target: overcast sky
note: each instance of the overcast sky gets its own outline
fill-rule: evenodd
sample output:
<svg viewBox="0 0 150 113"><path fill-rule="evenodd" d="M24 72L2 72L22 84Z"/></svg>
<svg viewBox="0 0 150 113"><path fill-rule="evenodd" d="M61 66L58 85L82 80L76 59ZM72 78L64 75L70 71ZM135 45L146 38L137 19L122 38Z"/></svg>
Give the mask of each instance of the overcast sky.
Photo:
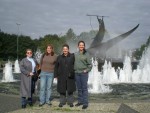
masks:
<svg viewBox="0 0 150 113"><path fill-rule="evenodd" d="M108 18L104 18L105 22L106 28L111 35L115 36L125 32L133 28L139 23L140 25L138 29L127 39L124 41L131 43L135 42L134 45L138 46L146 41L146 40L150 34L150 20L149 22L150 16L150 0L0 0L0 27L2 31L9 33L14 33L18 34L18 31L16 23L20 23L19 28L20 30L20 34L31 36L33 38L38 38L47 34L65 34L69 28L73 29L75 33L79 35L82 32L91 30L90 21L89 17L86 16L86 14L90 14L105 15L110 17ZM98 23L95 17L91 17L91 21L93 29L98 30Z"/></svg>

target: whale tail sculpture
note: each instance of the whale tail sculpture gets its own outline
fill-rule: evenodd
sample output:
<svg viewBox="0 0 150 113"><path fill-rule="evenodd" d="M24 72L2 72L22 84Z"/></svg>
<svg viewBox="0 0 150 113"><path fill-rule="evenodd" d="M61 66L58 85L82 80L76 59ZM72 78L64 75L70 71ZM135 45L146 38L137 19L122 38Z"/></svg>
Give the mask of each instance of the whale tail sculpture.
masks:
<svg viewBox="0 0 150 113"><path fill-rule="evenodd" d="M98 21L99 23L99 30L97 34L91 44L89 48L87 49L91 55L93 55L97 54L101 57L105 58L106 51L121 41L126 38L132 33L139 27L139 24L132 29L127 32L120 35L116 37L112 38L109 40L105 42L102 42L104 38L104 36L106 32L104 21L103 19L104 16L100 16L102 17L102 19L98 18L98 16L96 15L91 15L94 16L97 16ZM86 16L91 16L90 14Z"/></svg>

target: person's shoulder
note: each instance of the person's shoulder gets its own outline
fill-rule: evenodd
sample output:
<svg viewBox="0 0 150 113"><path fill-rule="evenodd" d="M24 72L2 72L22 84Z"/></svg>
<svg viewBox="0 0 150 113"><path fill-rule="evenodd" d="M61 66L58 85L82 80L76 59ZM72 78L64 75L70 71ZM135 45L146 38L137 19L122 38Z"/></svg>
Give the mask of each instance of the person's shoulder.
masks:
<svg viewBox="0 0 150 113"><path fill-rule="evenodd" d="M76 55L74 53L70 53L70 56L73 57Z"/></svg>
<svg viewBox="0 0 150 113"><path fill-rule="evenodd" d="M22 59L22 61L26 61L28 59L26 57Z"/></svg>
<svg viewBox="0 0 150 113"><path fill-rule="evenodd" d="M85 52L85 56L89 58L93 57L92 56L89 52Z"/></svg>
<svg viewBox="0 0 150 113"><path fill-rule="evenodd" d="M33 58L33 60L35 63L39 63L38 62L36 58Z"/></svg>
<svg viewBox="0 0 150 113"><path fill-rule="evenodd" d="M61 58L63 56L61 55L57 55L57 59Z"/></svg>
<svg viewBox="0 0 150 113"><path fill-rule="evenodd" d="M23 58L20 62L24 62L28 59L26 58L27 57Z"/></svg>
<svg viewBox="0 0 150 113"><path fill-rule="evenodd" d="M86 50L85 55L90 55L88 51L87 52Z"/></svg>

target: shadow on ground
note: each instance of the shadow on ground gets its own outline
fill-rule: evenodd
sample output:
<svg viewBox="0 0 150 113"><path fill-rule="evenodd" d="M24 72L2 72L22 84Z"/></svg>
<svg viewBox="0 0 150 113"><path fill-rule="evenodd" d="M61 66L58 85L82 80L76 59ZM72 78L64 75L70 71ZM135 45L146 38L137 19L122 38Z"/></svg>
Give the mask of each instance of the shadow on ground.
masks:
<svg viewBox="0 0 150 113"><path fill-rule="evenodd" d="M20 98L16 97L18 96L13 96L9 95L9 96L6 94L0 94L0 113L6 113L12 111L17 110L21 108L19 104L17 103L20 103Z"/></svg>
<svg viewBox="0 0 150 113"><path fill-rule="evenodd" d="M0 93L0 113L6 113L14 111L21 109L21 100L19 96L17 95L11 95ZM33 103L37 102L35 101L36 99L34 96L33 101Z"/></svg>

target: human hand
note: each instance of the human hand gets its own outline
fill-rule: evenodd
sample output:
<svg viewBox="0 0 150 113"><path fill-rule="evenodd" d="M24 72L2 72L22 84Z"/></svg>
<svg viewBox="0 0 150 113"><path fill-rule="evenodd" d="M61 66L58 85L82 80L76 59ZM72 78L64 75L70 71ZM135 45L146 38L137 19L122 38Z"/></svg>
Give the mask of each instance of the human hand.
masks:
<svg viewBox="0 0 150 113"><path fill-rule="evenodd" d="M85 73L87 73L87 70L82 71Z"/></svg>
<svg viewBox="0 0 150 113"><path fill-rule="evenodd" d="M34 75L31 71L29 75L32 76Z"/></svg>

